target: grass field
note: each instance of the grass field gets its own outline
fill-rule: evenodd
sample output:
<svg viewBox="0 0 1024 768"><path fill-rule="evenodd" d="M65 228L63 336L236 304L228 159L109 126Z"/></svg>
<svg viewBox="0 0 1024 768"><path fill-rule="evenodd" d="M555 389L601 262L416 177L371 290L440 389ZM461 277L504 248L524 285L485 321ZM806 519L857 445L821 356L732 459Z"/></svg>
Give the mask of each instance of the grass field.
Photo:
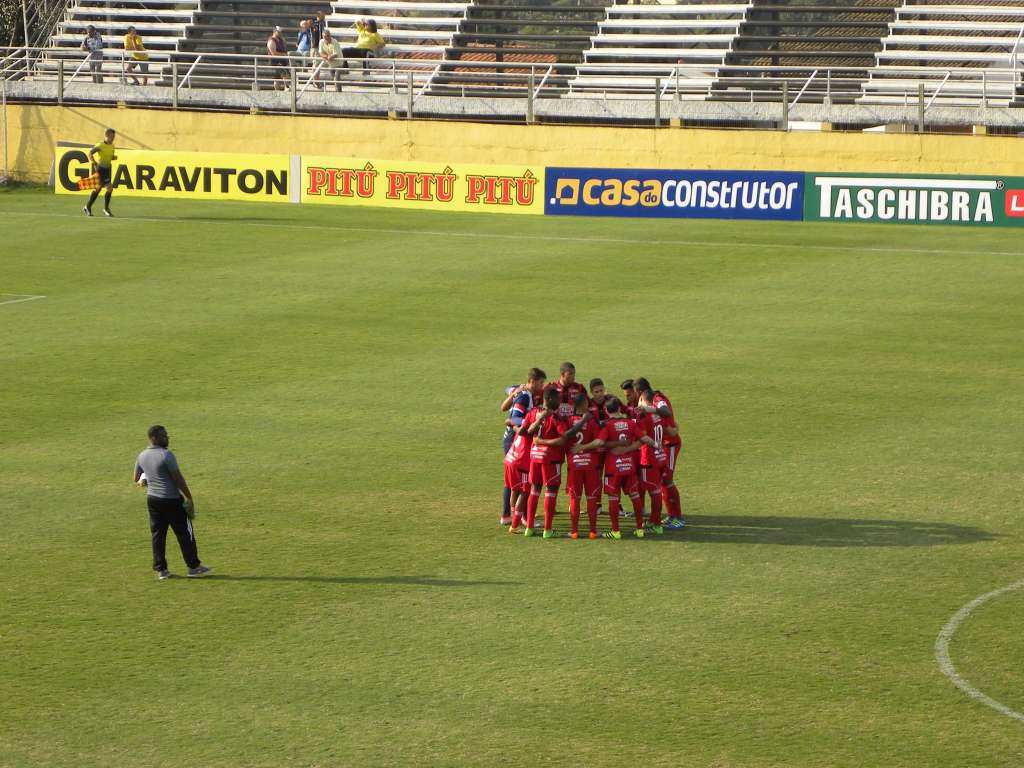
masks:
<svg viewBox="0 0 1024 768"><path fill-rule="evenodd" d="M77 199L32 190L0 193L0 303L33 294L46 298L0 305L0 766L594 766L839 767L1020 766L1024 760L1024 724L966 697L941 673L932 648L945 621L973 597L1024 578L1021 478L1024 426L1024 249L1018 232L963 228L546 219L115 199L116 220L84 219ZM645 375L674 399L684 434L683 498L690 528L655 539L592 542L514 538L499 529L501 392L537 364L553 375L563 358L575 362L581 379ZM143 493L129 482L135 456L153 422L163 422L197 498L199 552L216 577L158 582L151 573ZM982 605L952 639L951 658L971 684L1013 710L1024 711L1024 590ZM172 536L168 557L178 577L184 570Z"/></svg>

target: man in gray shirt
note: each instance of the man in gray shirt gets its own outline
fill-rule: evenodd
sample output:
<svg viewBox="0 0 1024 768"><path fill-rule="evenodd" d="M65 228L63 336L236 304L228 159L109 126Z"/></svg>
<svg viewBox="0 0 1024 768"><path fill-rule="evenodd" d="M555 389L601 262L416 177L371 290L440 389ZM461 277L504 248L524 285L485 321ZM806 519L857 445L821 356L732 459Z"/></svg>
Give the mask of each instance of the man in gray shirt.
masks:
<svg viewBox="0 0 1024 768"><path fill-rule="evenodd" d="M165 426L155 425L148 430L149 446L139 454L134 471L134 482L147 486L147 500L152 538L153 567L161 581L170 578L165 552L167 529L172 528L178 540L190 577L201 577L211 569L202 565L199 559L192 523L195 508L191 492L180 470L175 455L168 449L169 439Z"/></svg>

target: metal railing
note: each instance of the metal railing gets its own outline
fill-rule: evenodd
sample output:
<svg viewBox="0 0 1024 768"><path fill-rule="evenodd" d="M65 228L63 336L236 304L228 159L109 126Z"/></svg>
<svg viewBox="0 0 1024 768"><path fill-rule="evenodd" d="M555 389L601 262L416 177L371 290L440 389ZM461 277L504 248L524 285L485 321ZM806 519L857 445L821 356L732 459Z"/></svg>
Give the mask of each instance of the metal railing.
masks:
<svg viewBox="0 0 1024 768"><path fill-rule="evenodd" d="M785 113L798 105L891 105L915 106L924 97L924 110L945 106L971 107L1008 106L1022 88L1018 61L1024 29L1014 49L1012 66L996 68L969 67L877 66L866 70L858 67L766 66L686 64L564 64L517 62L485 62L390 58L355 59L337 79L319 58L149 50L149 85L126 85L126 65L132 62L121 49L109 49L97 79L112 79L121 89L92 88L82 70L90 63L85 52L70 48L0 48L0 81L25 81L24 96L8 88L8 97L62 102L67 98L97 102L140 100L177 107L179 94L194 106L214 106L217 92L248 92L255 98L267 90L290 91L295 95L281 103L295 111L300 101L322 110L331 104L324 77L329 70L339 89L350 94L402 96L408 112L426 97L481 97L496 105L499 98L523 100L522 115L534 116L534 103L586 99L604 102L654 102L654 115L661 116L662 102L775 103Z"/></svg>

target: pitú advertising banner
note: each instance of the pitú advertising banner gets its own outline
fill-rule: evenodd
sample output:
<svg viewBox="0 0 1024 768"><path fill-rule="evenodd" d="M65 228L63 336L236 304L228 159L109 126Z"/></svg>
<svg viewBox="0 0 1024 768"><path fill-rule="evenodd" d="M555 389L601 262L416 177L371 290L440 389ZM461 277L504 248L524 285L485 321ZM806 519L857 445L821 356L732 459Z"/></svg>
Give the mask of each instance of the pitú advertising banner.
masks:
<svg viewBox="0 0 1024 768"><path fill-rule="evenodd" d="M807 174L804 218L809 221L829 221L1006 226L1024 226L1024 178L980 176L890 176L874 174Z"/></svg>
<svg viewBox="0 0 1024 768"><path fill-rule="evenodd" d="M134 150L117 148L111 168L111 182L118 193L138 196L241 200L259 202L289 202L291 159L286 155L245 155L239 154ZM59 146L55 148L55 191L58 195L79 193L78 181L89 177L92 172L88 149Z"/></svg>
<svg viewBox="0 0 1024 768"><path fill-rule="evenodd" d="M546 215L573 215L674 218L705 218L771 220L802 220L804 208L803 189L805 174L795 172L677 171L632 169L548 167L546 171L545 210Z"/></svg>
<svg viewBox="0 0 1024 768"><path fill-rule="evenodd" d="M544 168L529 166L490 166L460 163L387 161L367 158L303 156L301 161L302 173L301 203L415 208L438 210L525 214L543 214L544 208L540 193L543 188Z"/></svg>

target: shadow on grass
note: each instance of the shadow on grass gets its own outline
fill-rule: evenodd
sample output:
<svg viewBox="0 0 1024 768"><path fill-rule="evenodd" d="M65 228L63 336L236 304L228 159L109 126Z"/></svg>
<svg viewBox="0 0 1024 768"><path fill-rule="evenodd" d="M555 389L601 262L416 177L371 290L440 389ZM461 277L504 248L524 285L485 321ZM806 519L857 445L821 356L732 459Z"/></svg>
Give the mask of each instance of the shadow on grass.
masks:
<svg viewBox="0 0 1024 768"><path fill-rule="evenodd" d="M687 517L687 527L682 532L659 540L682 541L698 544L707 543L798 545L824 547L917 547L984 542L996 540L996 535L975 527L944 523L867 519L842 519L774 516L711 516L693 515Z"/></svg>
<svg viewBox="0 0 1024 768"><path fill-rule="evenodd" d="M389 576L369 577L347 576L294 576L209 574L204 580L228 581L293 582L340 584L367 584L445 587L496 586L516 586L519 582L445 579L422 576Z"/></svg>

